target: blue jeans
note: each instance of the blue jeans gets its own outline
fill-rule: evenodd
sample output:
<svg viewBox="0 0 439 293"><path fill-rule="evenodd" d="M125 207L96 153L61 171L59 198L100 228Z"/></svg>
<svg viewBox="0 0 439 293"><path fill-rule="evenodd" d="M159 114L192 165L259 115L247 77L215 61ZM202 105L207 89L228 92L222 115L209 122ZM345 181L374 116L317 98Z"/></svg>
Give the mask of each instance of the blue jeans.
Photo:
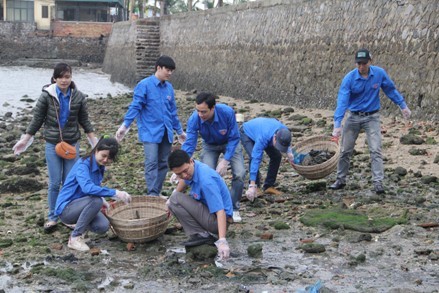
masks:
<svg viewBox="0 0 439 293"><path fill-rule="evenodd" d="M233 156L230 160L230 164L232 171L232 182L230 191L234 210L239 210L241 200L244 187L244 182L246 171L244 165L244 161L242 153L242 148L240 143L236 148ZM227 144L220 145L216 145L206 144L203 140L202 147L202 151L200 157L201 161L206 164L213 169L216 169L217 165L219 156L226 151Z"/></svg>
<svg viewBox="0 0 439 293"><path fill-rule="evenodd" d="M148 195L152 195L156 196L160 195L162 188L168 169L168 157L171 151L172 144L168 141L166 131L161 143L149 143L147 142L143 143L144 147L144 151L145 159L144 163L145 169L145 178L146 184L148 191Z"/></svg>
<svg viewBox="0 0 439 293"><path fill-rule="evenodd" d="M381 136L380 115L378 112L369 116L364 116L349 114L344 126L341 144L341 153L337 170L337 180L342 183L346 183L346 178L348 174L350 161L355 145L355 143L361 130L364 129L366 133L368 146L369 148L371 159L371 165L373 180L374 183L382 182L384 175L384 171L381 148L382 140Z"/></svg>
<svg viewBox="0 0 439 293"><path fill-rule="evenodd" d="M60 189L66 178L68 174L79 157L79 143L76 143L75 147L76 147L77 156L75 159L69 160L64 159L58 156L55 151L55 145L50 143L46 142L45 149L45 154L48 171L49 180L48 193L48 207L49 205L48 220L57 222L58 218L54 213L55 208L57 199Z"/></svg>
<svg viewBox="0 0 439 293"><path fill-rule="evenodd" d="M66 206L60 216L61 221L66 224L76 224L75 228L71 234L72 237L82 236L87 230L99 234L103 234L109 230L109 221L101 211L103 204L102 198L97 196L85 196L80 198L79 198L72 201Z"/></svg>
<svg viewBox="0 0 439 293"><path fill-rule="evenodd" d="M267 173L266 178L264 182L263 189L265 190L270 187L274 186L276 180L282 157L282 153L273 146L268 146L265 150L266 154L268 155L270 159ZM241 142L249 157L249 171L251 168L251 163L252 153L255 142L250 138L246 135L241 126L240 132L241 138ZM257 174L256 181L256 186L260 187L260 174L259 169Z"/></svg>

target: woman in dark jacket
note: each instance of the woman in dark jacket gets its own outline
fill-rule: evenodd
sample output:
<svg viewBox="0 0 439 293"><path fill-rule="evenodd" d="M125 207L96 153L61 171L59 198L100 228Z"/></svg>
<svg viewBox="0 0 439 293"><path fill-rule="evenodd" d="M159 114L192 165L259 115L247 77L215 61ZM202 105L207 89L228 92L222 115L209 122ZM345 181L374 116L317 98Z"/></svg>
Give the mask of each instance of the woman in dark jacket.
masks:
<svg viewBox="0 0 439 293"><path fill-rule="evenodd" d="M48 199L49 212L48 213L48 222L45 223L44 228L45 232L49 233L53 231L57 224L58 218L54 212L56 202L61 185L65 180L69 172L79 157L79 140L81 136L79 125L83 128L92 146L96 145L97 139L94 134L94 130L89 120L85 95L77 89L72 79L72 68L68 65L64 63L58 63L55 67L51 80L51 84L43 87L42 93L33 111L33 117L29 125L26 130L26 132L16 144L13 149L16 155L21 154L32 143L33 137L40 128L44 125L43 135L46 142L45 151L46 160L49 178ZM64 141L76 147L76 158L70 160L64 159L58 156L55 151L55 145L61 141L61 134Z"/></svg>

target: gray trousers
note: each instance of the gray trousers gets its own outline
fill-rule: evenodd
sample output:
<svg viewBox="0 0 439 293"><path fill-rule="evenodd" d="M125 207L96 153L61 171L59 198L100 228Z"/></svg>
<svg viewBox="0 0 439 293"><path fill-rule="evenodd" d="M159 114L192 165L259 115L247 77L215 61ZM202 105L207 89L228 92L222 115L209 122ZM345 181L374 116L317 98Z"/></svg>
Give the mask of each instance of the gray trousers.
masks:
<svg viewBox="0 0 439 293"><path fill-rule="evenodd" d="M368 116L364 116L349 114L344 126L341 144L341 155L338 162L337 173L337 182L346 183L346 178L348 174L350 161L355 145L355 143L362 128L366 133L368 146L369 148L371 160L371 168L373 180L373 183L382 182L384 175L384 170L381 147L382 143L380 120L380 115L378 111L377 113Z"/></svg>
<svg viewBox="0 0 439 293"><path fill-rule="evenodd" d="M170 198L169 208L173 215L178 219L182 226L186 235L190 236L198 233L209 232L213 234L218 234L218 226L216 214L211 214L207 206L200 202L195 200L188 195L180 192L173 192Z"/></svg>

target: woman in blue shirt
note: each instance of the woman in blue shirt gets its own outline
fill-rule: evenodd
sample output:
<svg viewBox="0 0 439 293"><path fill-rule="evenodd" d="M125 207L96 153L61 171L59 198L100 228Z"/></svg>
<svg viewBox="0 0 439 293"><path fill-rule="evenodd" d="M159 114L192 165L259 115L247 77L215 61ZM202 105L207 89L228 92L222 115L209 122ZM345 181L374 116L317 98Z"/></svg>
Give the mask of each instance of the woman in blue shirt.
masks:
<svg viewBox="0 0 439 293"><path fill-rule="evenodd" d="M104 197L113 197L126 203L131 202L131 196L125 192L100 186L105 172L105 167L115 161L119 150L119 146L115 138L101 138L97 144L87 156L77 161L70 172L59 194L56 204L55 213L65 224L75 226L70 236L68 244L69 248L81 251L87 251L90 249L84 240L84 233L89 230L95 233L100 234L106 233L109 228L109 221L101 211L102 205L107 203Z"/></svg>

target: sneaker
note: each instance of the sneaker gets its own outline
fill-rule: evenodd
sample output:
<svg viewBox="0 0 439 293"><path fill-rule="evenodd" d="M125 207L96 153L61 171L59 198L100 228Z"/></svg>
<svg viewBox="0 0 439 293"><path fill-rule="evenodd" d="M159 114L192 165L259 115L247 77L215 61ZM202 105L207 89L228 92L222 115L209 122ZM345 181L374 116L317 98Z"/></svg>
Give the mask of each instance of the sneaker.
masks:
<svg viewBox="0 0 439 293"><path fill-rule="evenodd" d="M237 223L242 221L242 219L240 215L239 211L233 211L233 219L234 223Z"/></svg>
<svg viewBox="0 0 439 293"><path fill-rule="evenodd" d="M89 247L85 242L83 235L75 237L70 237L68 243L68 247L75 250L82 251L89 251L90 249Z"/></svg>
<svg viewBox="0 0 439 293"><path fill-rule="evenodd" d="M70 224L62 223L63 225L72 230L74 230L76 226L76 224Z"/></svg>
<svg viewBox="0 0 439 293"><path fill-rule="evenodd" d="M264 190L264 193L272 195L280 195L283 193L279 191L273 187L268 187L268 188Z"/></svg>
<svg viewBox="0 0 439 293"><path fill-rule="evenodd" d="M346 184L341 182L337 180L336 182L329 186L329 189L335 190L339 190L344 188L346 185Z"/></svg>
<svg viewBox="0 0 439 293"><path fill-rule="evenodd" d="M384 194L385 192L384 188L381 182L376 182L375 184L374 182L374 187L376 194Z"/></svg>

